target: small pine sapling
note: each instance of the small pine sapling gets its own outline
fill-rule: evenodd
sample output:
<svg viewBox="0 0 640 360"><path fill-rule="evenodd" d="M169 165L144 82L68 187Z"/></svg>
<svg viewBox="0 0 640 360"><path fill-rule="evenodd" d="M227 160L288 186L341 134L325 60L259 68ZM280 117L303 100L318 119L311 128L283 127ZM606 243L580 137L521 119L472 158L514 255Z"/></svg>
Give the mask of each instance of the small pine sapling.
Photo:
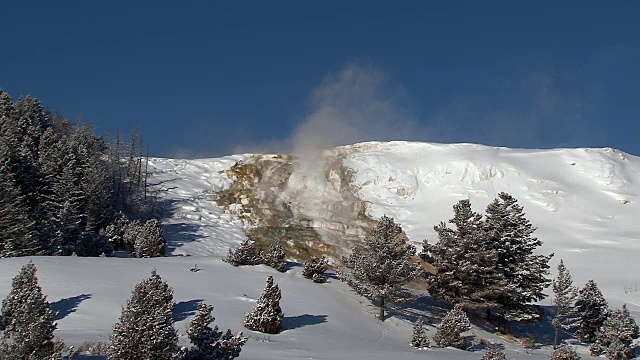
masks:
<svg viewBox="0 0 640 360"><path fill-rule="evenodd" d="M248 338L243 336L242 332L233 335L229 329L225 332L219 331L217 326L211 329L210 325L215 319L212 315L213 306L204 303L200 303L197 308L198 312L194 318L190 323L187 334L192 345L191 349L183 349L182 352L181 360L230 360L236 358L240 355L241 349L246 343Z"/></svg>
<svg viewBox="0 0 640 360"><path fill-rule="evenodd" d="M236 250L229 249L228 256L222 260L234 266L251 265L258 265L264 262L258 252L255 243L247 238Z"/></svg>
<svg viewBox="0 0 640 360"><path fill-rule="evenodd" d="M426 348L431 346L428 336L424 328L422 318L419 318L414 325L413 330L411 341L411 346L418 348Z"/></svg>
<svg viewBox="0 0 640 360"><path fill-rule="evenodd" d="M316 283L326 283L327 279L325 272L327 269L327 261L325 257L318 258L314 256L309 261L304 263L304 267L302 273L303 277L310 279Z"/></svg>
<svg viewBox="0 0 640 360"><path fill-rule="evenodd" d="M523 346L526 350L526 353L530 353L530 351L536 349L538 346L536 339L534 335L530 333L527 337L524 337L520 339L521 342Z"/></svg>
<svg viewBox="0 0 640 360"><path fill-rule="evenodd" d="M279 244L271 244L268 249L267 252L262 255L264 264L273 268L280 272L286 272L286 263L285 259L286 255L283 247Z"/></svg>
<svg viewBox="0 0 640 360"><path fill-rule="evenodd" d="M575 349L575 348L566 344L562 344L562 345L553 350L549 356L550 360L579 360L580 358Z"/></svg>
<svg viewBox="0 0 640 360"><path fill-rule="evenodd" d="M487 350L482 356L479 360L506 360L506 354L499 348L497 346L493 345L494 346L488 346Z"/></svg>
<svg viewBox="0 0 640 360"><path fill-rule="evenodd" d="M263 291L260 295L257 301L256 306L253 310L245 315L244 326L250 330L271 334L276 334L282 332L282 322L284 315L280 307L281 292L277 284L274 284L272 276L269 276L265 287Z"/></svg>
<svg viewBox="0 0 640 360"><path fill-rule="evenodd" d="M464 340L461 336L462 333L471 329L470 321L460 305L456 305L456 307L447 313L445 317L440 324L434 337L434 340L437 345L441 347L455 347L463 350L466 348Z"/></svg>
<svg viewBox="0 0 640 360"><path fill-rule="evenodd" d="M638 326L633 318L630 314L625 305L621 309L617 309L611 312L610 316L605 320L602 326L597 333L595 342L590 346L591 356L598 356L604 354L609 359L622 360L632 358L637 346L633 344L634 340L639 337L639 331Z"/></svg>

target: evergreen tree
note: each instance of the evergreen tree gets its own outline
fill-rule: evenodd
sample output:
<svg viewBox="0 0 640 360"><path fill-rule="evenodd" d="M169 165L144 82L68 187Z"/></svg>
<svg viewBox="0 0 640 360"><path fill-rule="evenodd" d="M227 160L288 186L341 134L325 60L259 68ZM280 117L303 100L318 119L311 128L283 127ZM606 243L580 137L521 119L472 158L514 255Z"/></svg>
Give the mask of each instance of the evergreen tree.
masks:
<svg viewBox="0 0 640 360"><path fill-rule="evenodd" d="M559 332L560 330L567 331L574 329L577 325L576 313L574 305L577 299L578 293L577 289L573 285L571 274L566 268L562 260L561 260L557 267L558 271L557 277L553 280L552 287L554 295L553 303L555 306L555 316L552 322L552 324L555 330L554 343L554 347L557 345Z"/></svg>
<svg viewBox="0 0 640 360"><path fill-rule="evenodd" d="M111 360L134 360L138 359L151 360L166 360L175 359L177 352L177 334L173 326L174 321L172 312L175 304L173 298L173 290L154 270L149 278L137 284L127 304L123 309L119 322L114 326L107 357Z"/></svg>
<svg viewBox="0 0 640 360"><path fill-rule="evenodd" d="M245 315L244 325L247 329L270 334L276 334L282 332L282 322L284 315L280 309L281 292L277 284L274 284L273 277L269 276L265 288L258 298L256 306L253 310Z"/></svg>
<svg viewBox="0 0 640 360"><path fill-rule="evenodd" d="M23 266L20 273L13 279L11 292L2 303L2 320L4 328L3 342L0 346L0 353L5 360L56 360L60 358L63 347L61 342L54 341L53 333L56 328L53 311L50 309L50 305L38 284L35 265L30 262Z"/></svg>
<svg viewBox="0 0 640 360"><path fill-rule="evenodd" d="M589 280L583 289L579 291L578 299L575 304L575 310L578 316L578 324L575 336L583 342L590 343L596 341L596 334L605 321L608 316L608 304L596 284L593 280Z"/></svg>
<svg viewBox="0 0 640 360"><path fill-rule="evenodd" d="M607 359L616 360L623 360L633 358L637 345L633 345L633 341L640 336L638 325L630 314L625 305L620 309L614 310L607 318L597 333L595 341L590 348L592 357L605 354Z"/></svg>
<svg viewBox="0 0 640 360"><path fill-rule="evenodd" d="M124 214L120 211L115 217L111 223L101 232L108 240L115 251L119 250L126 249L125 242L125 234L130 223Z"/></svg>
<svg viewBox="0 0 640 360"><path fill-rule="evenodd" d="M504 318L511 320L534 320L539 318L539 313L535 307L528 305L529 303L542 300L547 296L542 291L551 283L546 277L549 273L549 267L548 262L553 255L534 255L534 251L543 243L532 235L536 230L526 218L522 207L517 204L517 200L507 193L502 192L487 208L485 223L486 229L491 235L490 243L492 248L498 252L497 270L507 282L507 295L500 300Z"/></svg>
<svg viewBox="0 0 640 360"><path fill-rule="evenodd" d="M148 257L159 257L164 256L166 247L166 241L164 238L164 234L159 221L155 219L151 219L146 222L137 235L134 245L136 256L141 258Z"/></svg>
<svg viewBox="0 0 640 360"><path fill-rule="evenodd" d="M302 274L304 278L310 279L316 283L325 283L327 280L325 273L327 269L327 261L325 257L318 258L313 255L309 261L304 263Z"/></svg>
<svg viewBox="0 0 640 360"><path fill-rule="evenodd" d="M135 245L139 238L142 230L142 226L139 220L133 220L135 221L128 222L125 228L123 237L123 241L125 246L129 252L135 252Z"/></svg>
<svg viewBox="0 0 640 360"><path fill-rule="evenodd" d="M488 346L487 350L482 356L479 360L506 360L506 354L496 346Z"/></svg>
<svg viewBox="0 0 640 360"><path fill-rule="evenodd" d="M263 263L262 257L258 254L255 242L248 239L242 243L238 249L234 250L229 249L229 252L227 257L222 260L234 266L249 265L257 265Z"/></svg>
<svg viewBox="0 0 640 360"><path fill-rule="evenodd" d="M355 246L352 250L352 254L348 257L343 257L344 266L349 269L350 273L342 272L338 273L339 278L349 284L355 292L377 302L379 306L379 319L384 322L385 312L385 302L400 303L414 301L416 296L402 286L423 273L420 265L413 262L412 258L415 254L415 247L407 243L408 239L401 227L385 214L370 231L364 240L364 244Z"/></svg>
<svg viewBox="0 0 640 360"><path fill-rule="evenodd" d="M422 318L419 318L414 325L413 330L411 341L411 346L418 348L425 348L431 346L427 333L423 326Z"/></svg>
<svg viewBox="0 0 640 360"><path fill-rule="evenodd" d="M224 334L216 327L211 329L210 324L216 319L211 315L213 306L202 303L198 304L198 311L195 317L190 323L187 334L192 345L192 348L185 350L182 360L230 360L238 357L241 351L242 346L246 344L247 338L242 336L242 331L233 336L229 329Z"/></svg>
<svg viewBox="0 0 640 360"><path fill-rule="evenodd" d="M461 305L456 305L456 307L447 313L447 314L440 324L434 337L434 340L437 345L441 347L455 347L463 350L466 348L464 340L461 336L462 333L471 329L471 324Z"/></svg>
<svg viewBox="0 0 640 360"><path fill-rule="evenodd" d="M430 294L436 298L442 299L453 304L461 304L465 308L489 308L499 305L498 299L505 297L505 284L500 274L495 272L497 257L497 251L489 248L489 235L484 228L481 215L472 211L470 201L466 199L460 201L453 207L454 217L448 222L455 225L455 229L451 229L443 222L434 227L439 239L437 244L431 244L424 240L423 249L420 255L422 259L432 264L435 269L435 274L431 274L427 279Z"/></svg>
<svg viewBox="0 0 640 360"><path fill-rule="evenodd" d="M37 254L40 250L40 246L34 229L35 223L29 216L28 208L25 202L25 197L21 195L19 187L15 183L8 171L2 144L0 144L0 186L4 187L0 194L0 257L20 256Z"/></svg>
<svg viewBox="0 0 640 360"><path fill-rule="evenodd" d="M580 358L577 353L574 347L570 346L566 344L562 344L562 345L553 350L549 357L552 360L579 360Z"/></svg>
<svg viewBox="0 0 640 360"><path fill-rule="evenodd" d="M283 247L279 244L274 244L270 245L266 253L262 256L264 264L273 268L280 272L285 272L286 270L285 252Z"/></svg>

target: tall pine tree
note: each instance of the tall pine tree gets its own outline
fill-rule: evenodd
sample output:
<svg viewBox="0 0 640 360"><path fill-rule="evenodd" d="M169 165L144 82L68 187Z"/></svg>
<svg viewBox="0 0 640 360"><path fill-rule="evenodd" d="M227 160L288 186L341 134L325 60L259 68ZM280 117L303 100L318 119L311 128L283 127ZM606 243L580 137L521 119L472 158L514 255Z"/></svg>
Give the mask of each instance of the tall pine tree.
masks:
<svg viewBox="0 0 640 360"><path fill-rule="evenodd" d="M437 244L432 244L425 240L423 244L423 249L420 255L422 259L432 264L436 271L435 274L430 274L427 279L430 294L436 298L442 299L453 304L459 304L466 308L490 308L498 305L498 299L504 296L505 283L495 269L498 256L497 251L488 247L490 237L484 228L481 215L472 211L469 199L459 201L453 208L454 216L448 223L455 225L454 229L449 228L446 223L442 222L434 228L438 236Z"/></svg>
<svg viewBox="0 0 640 360"><path fill-rule="evenodd" d="M533 252L542 245L541 241L532 235L536 229L525 217L523 209L511 195L503 192L486 208L485 229L491 234L490 245L498 253L497 266L498 271L507 283L507 295L500 300L504 318L511 320L534 320L539 318L539 312L530 303L544 299L546 295L542 291L551 283L546 277L549 273L549 267L548 263L553 254L547 255L538 255Z"/></svg>
<svg viewBox="0 0 640 360"><path fill-rule="evenodd" d="M569 331L573 329L577 326L577 317L574 305L577 299L578 293L577 288L573 286L572 276L561 260L557 268L558 272L557 277L553 280L552 287L554 296L553 303L555 307L555 315L552 324L555 330L554 341L554 348L557 347L559 331Z"/></svg>
<svg viewBox="0 0 640 360"><path fill-rule="evenodd" d="M350 272L339 272L338 275L340 279L350 285L355 292L377 302L379 307L379 319L384 321L385 315L385 304L388 300L393 303L401 303L415 300L416 296L402 287L413 279L419 276L422 272L420 265L413 262L412 258L415 254L415 247L408 243L408 239L402 230L401 226L395 223L393 219L384 215L370 231L364 240L364 244L355 246L350 256L342 258L344 265Z"/></svg>

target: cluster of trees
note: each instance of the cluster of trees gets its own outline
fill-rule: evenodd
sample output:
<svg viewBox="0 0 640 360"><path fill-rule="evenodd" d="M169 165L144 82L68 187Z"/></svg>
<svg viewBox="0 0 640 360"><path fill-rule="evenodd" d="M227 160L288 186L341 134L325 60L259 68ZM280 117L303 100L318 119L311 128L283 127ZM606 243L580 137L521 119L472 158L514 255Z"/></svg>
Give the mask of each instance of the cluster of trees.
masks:
<svg viewBox="0 0 640 360"><path fill-rule="evenodd" d="M584 343L591 344L590 349L591 355L595 356L604 355L609 359L623 360L633 358L637 346L633 344L634 340L640 336L640 331L638 326L630 315L624 304L621 309L610 309L606 300L593 280L589 280L582 289L578 290L574 285L569 271L561 260L557 268L558 272L553 282L555 313L552 323L555 329L554 348L557 344L559 332L574 336Z"/></svg>
<svg viewBox="0 0 640 360"><path fill-rule="evenodd" d="M500 318L503 331L507 320L522 321L538 320L540 316L539 308L530 304L546 297L543 291L550 283L547 277L549 273L548 262L553 255L535 255L534 250L542 245L541 241L533 236L535 229L525 217L523 209L511 195L503 192L487 208L485 217L473 211L469 200L461 200L453 207L454 217L448 221L456 227L450 228L443 222L434 227L439 239L438 243L432 244L425 240L420 257L434 266L436 272L427 277L430 295L453 304L460 304L466 309L485 309L490 321L492 308Z"/></svg>
<svg viewBox="0 0 640 360"><path fill-rule="evenodd" d="M6 92L0 90L0 186L4 187L0 195L0 257L38 255L66 255L95 256L111 253L112 247L103 230L119 219L147 221L154 211L154 199L147 194L147 171L138 136L133 135L130 144L125 145L119 134L111 144L95 134L89 125L74 125L59 114L53 114L44 108L38 99L29 96L20 97L15 103ZM140 245L148 255L150 245Z"/></svg>
<svg viewBox="0 0 640 360"><path fill-rule="evenodd" d="M540 319L541 310L532 304L547 297L543 290L553 282L555 314L552 324L556 330L553 359L575 359L575 350L568 346L556 347L559 331L568 332L576 328L575 337L586 343L591 343L591 353L595 356L604 354L610 359L627 359L633 356L635 349L633 342L639 336L638 327L626 308L611 311L595 283L590 280L580 292L573 287L570 274L561 260L558 269L558 277L552 281L548 280L550 255L540 255L533 252L543 244L533 236L535 229L525 217L523 209L511 195L502 192L486 209L486 216L473 212L469 200L461 200L453 207L454 217L448 222L455 227L450 229L444 221L435 227L439 240L437 244L431 244L425 240L420 258L430 263L435 269L435 273L427 273L427 282L430 295L454 305L438 327L434 340L438 346L466 348L460 333L471 329L465 311L485 309L489 321L493 310L498 317L501 330L506 331L506 321L531 321ZM354 247L350 256L342 258L347 271L338 271L338 277L349 284L355 292L368 298L379 306L379 319L384 320L385 302L401 303L414 300L417 296L402 287L425 272L414 260L415 250L398 224L384 215L369 233L362 244ZM411 344L416 347L426 347L430 343L420 319L414 326Z"/></svg>
<svg viewBox="0 0 640 360"><path fill-rule="evenodd" d="M285 259L286 255L284 249L280 244L274 243L270 245L267 251L265 251L258 249L255 242L247 238L236 250L229 249L228 256L222 260L234 266L251 265L257 265L264 264L273 268L280 272L285 272L286 268L286 263Z"/></svg>
<svg viewBox="0 0 640 360"><path fill-rule="evenodd" d="M150 277L136 285L131 296L122 312L119 322L115 324L107 352L108 359L114 360L152 359L167 360L230 360L238 357L247 340L241 333L232 334L230 330L224 332L210 326L215 319L212 315L213 306L203 303L199 303L197 313L190 323L187 334L192 346L188 348L178 346L178 335L174 327L173 312L174 302L172 288L154 270ZM65 351L64 342L55 339L53 333L56 328L53 312L37 281L35 265L31 262L22 267L21 271L13 280L11 292L3 301L0 322L4 331L0 347L0 358L6 360L21 360L25 359L52 360L59 360ZM254 323L264 326L269 326L257 307L264 306L259 300L256 310L250 313L257 317ZM275 284L276 293L270 277L272 285L267 296L261 296L262 301L271 301L271 295L281 296ZM280 311L279 323L281 331L282 315Z"/></svg>

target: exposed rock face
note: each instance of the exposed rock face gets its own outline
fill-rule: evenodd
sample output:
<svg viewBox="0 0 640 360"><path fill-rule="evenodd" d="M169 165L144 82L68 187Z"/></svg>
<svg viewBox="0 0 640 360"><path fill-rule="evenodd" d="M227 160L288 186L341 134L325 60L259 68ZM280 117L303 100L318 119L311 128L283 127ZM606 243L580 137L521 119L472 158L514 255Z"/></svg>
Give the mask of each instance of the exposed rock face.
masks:
<svg viewBox="0 0 640 360"><path fill-rule="evenodd" d="M303 262L313 256L327 255L335 261L339 261L344 249L349 249L375 222L366 215L367 205L354 194L358 191L352 184L352 171L341 164L345 154L336 151L326 153L316 161L302 163L287 155L257 155L237 163L225 173L234 181L230 187L218 193L216 201L241 218L247 228L247 235L258 243L258 247L265 248L274 241L284 245L288 256Z"/></svg>

